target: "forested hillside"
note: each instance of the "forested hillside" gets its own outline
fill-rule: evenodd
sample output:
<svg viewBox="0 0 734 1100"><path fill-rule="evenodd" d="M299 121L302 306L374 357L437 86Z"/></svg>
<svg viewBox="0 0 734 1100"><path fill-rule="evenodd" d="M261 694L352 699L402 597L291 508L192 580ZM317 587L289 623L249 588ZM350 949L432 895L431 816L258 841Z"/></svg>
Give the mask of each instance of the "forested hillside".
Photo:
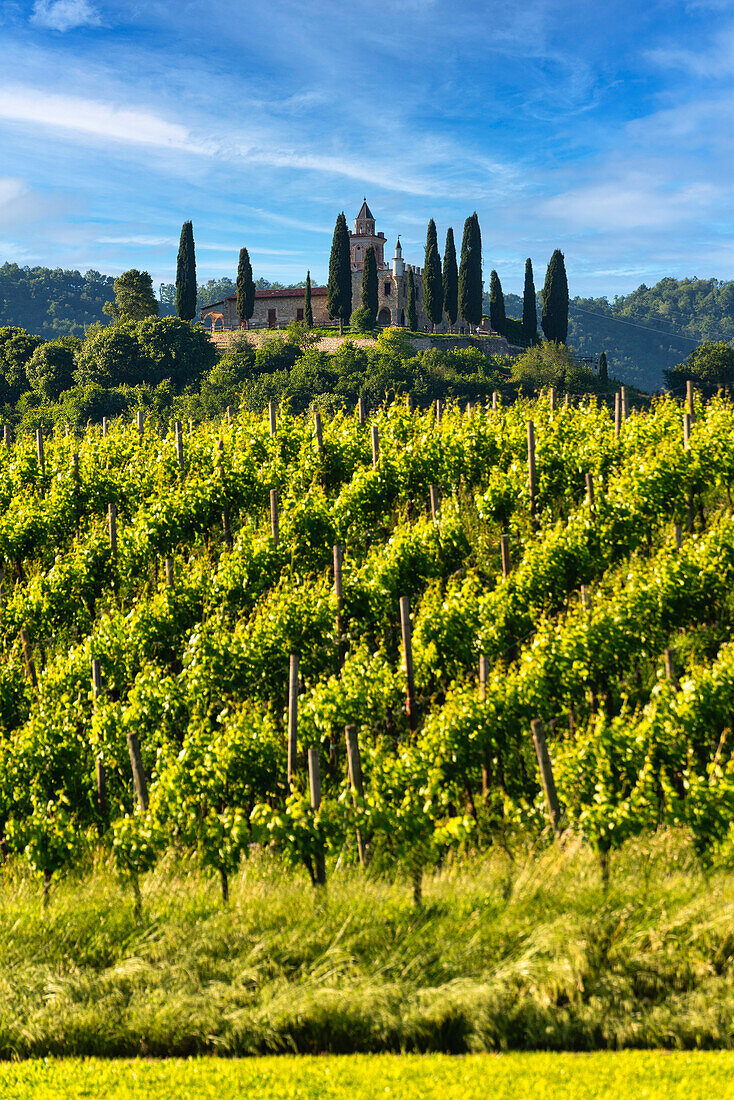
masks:
<svg viewBox="0 0 734 1100"><path fill-rule="evenodd" d="M83 335L84 327L96 322L108 323L109 319L103 312L103 305L114 300L113 278L92 270L83 275L78 271L22 266L6 262L0 268L0 326L18 326L33 334L49 338L67 335Z"/></svg>
<svg viewBox="0 0 734 1100"><path fill-rule="evenodd" d="M732 341L734 337L734 281L689 278L682 280L665 278L650 289L644 284L628 295L615 297L611 302L605 298L573 298L570 303L568 341L580 355L597 357L602 351L606 352L610 373L624 381L645 390L659 389L663 384L663 371L685 360L696 345L706 339ZM522 297L508 293L505 299L508 316L519 318L522 314ZM538 317L543 306L538 295Z"/></svg>

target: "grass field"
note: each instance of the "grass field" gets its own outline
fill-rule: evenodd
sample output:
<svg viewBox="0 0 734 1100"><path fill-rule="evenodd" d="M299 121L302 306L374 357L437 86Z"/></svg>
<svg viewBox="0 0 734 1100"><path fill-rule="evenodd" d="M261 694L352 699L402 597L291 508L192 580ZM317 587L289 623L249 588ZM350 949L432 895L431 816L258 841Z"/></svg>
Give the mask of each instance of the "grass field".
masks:
<svg viewBox="0 0 734 1100"><path fill-rule="evenodd" d="M629 845L612 860L610 890L603 893L598 864L589 849L572 842L546 850L518 850L513 862L502 852L450 865L427 879L423 910L414 910L407 881L333 868L325 895L313 890L304 871L287 872L278 859L249 859L232 881L230 906L223 908L216 879L170 855L142 881L143 919L135 920L132 900L106 864L55 883L47 912L41 909L39 881L6 864L0 876L0 1057L7 1059L62 1055L107 1057L395 1052L468 1053L519 1050L709 1049L734 1046L734 875L725 868L703 877L684 834L664 833Z"/></svg>
<svg viewBox="0 0 734 1100"><path fill-rule="evenodd" d="M351 1056L335 1058L270 1057L240 1061L207 1059L184 1061L36 1061L0 1066L0 1095L6 1100L74 1100L81 1097L103 1097L108 1100L145 1097L149 1100L182 1100L250 1096L265 1100L396 1097L400 1100L467 1100L490 1096L495 1100L614 1100L619 1097L628 1100L711 1100L734 1096L734 1055L727 1053L673 1053L626 1052L613 1054L544 1054L484 1055L456 1058L443 1055L415 1056Z"/></svg>

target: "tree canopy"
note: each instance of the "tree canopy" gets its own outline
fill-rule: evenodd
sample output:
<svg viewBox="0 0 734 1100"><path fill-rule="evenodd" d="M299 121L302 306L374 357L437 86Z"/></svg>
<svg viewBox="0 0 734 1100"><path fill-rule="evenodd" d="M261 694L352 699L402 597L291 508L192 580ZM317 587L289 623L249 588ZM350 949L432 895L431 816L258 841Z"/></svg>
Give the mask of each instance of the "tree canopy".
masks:
<svg viewBox="0 0 734 1100"><path fill-rule="evenodd" d="M197 306L195 250L192 221L187 221L182 226L177 263L176 292L176 308L179 319L190 321L196 316Z"/></svg>
<svg viewBox="0 0 734 1100"><path fill-rule="evenodd" d="M152 278L148 272L130 269L114 279L113 287L115 295L114 301L105 303L103 307L104 313L118 320L141 320L150 316L158 316L159 310L158 302L153 291Z"/></svg>
<svg viewBox="0 0 734 1100"><path fill-rule="evenodd" d="M476 212L466 219L462 244L458 288L459 313L469 325L480 325L482 318L482 277L481 236L478 218Z"/></svg>
<svg viewBox="0 0 734 1100"><path fill-rule="evenodd" d="M441 263L437 242L437 233L434 220L430 219L427 230L424 267L423 272L423 290L424 308L430 322L435 326L441 323L443 315L443 291Z"/></svg>
<svg viewBox="0 0 734 1100"><path fill-rule="evenodd" d="M442 278L443 300L443 308L452 327L456 325L458 314L458 271L454 238L453 230L450 226L447 231L444 255Z"/></svg>
<svg viewBox="0 0 734 1100"><path fill-rule="evenodd" d="M506 314L504 297L500 280L496 270L492 270L490 280L490 323L491 329L501 335L505 335L506 329Z"/></svg>
<svg viewBox="0 0 734 1100"><path fill-rule="evenodd" d="M239 256L236 290L236 305L238 318L247 328L254 311L255 293L255 285L253 281L253 273L247 248L241 248Z"/></svg>
<svg viewBox="0 0 734 1100"><path fill-rule="evenodd" d="M343 322L350 318L352 310L352 295L351 262L349 234L345 215L342 211L337 218L334 233L330 258L327 294L327 307L329 315L332 319L338 319L341 333L343 329Z"/></svg>
<svg viewBox="0 0 734 1100"><path fill-rule="evenodd" d="M367 312L368 329L372 329L376 325L378 309L378 280L376 256L374 248L371 244L365 251L362 279L361 305Z"/></svg>
<svg viewBox="0 0 734 1100"><path fill-rule="evenodd" d="M568 332L569 294L563 253L556 248L547 267L546 278L542 294L543 307L542 314L542 328L547 340L566 344Z"/></svg>
<svg viewBox="0 0 734 1100"><path fill-rule="evenodd" d="M524 336L527 343L531 344L537 340L537 303L532 264L529 257L526 261L522 313L522 323Z"/></svg>

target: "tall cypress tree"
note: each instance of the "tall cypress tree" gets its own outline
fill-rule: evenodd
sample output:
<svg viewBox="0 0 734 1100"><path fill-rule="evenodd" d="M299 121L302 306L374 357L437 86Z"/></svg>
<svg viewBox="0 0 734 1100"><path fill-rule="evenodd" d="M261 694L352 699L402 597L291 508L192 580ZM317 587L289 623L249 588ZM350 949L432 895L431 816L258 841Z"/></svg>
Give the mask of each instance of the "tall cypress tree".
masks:
<svg viewBox="0 0 734 1100"><path fill-rule="evenodd" d="M352 284L349 234L345 215L343 211L337 216L330 257L327 302L329 316L333 319L338 319L340 335L343 335L343 324L352 314Z"/></svg>
<svg viewBox="0 0 734 1100"><path fill-rule="evenodd" d="M242 248L240 252L236 285L236 309L241 324L249 329L249 321L254 312L255 292L252 269L247 248Z"/></svg>
<svg viewBox="0 0 734 1100"><path fill-rule="evenodd" d="M490 280L490 323L491 329L501 335L505 335L506 331L506 313L504 296L499 277L496 271L492 269Z"/></svg>
<svg viewBox="0 0 734 1100"><path fill-rule="evenodd" d="M408 329L412 332L416 332L418 328L415 287L413 269L411 266L408 270L408 288L407 311Z"/></svg>
<svg viewBox="0 0 734 1100"><path fill-rule="evenodd" d="M435 223L432 218L428 225L423 276L423 289L424 309L435 331L436 325L441 323L443 314L443 293L441 263L437 245L437 235Z"/></svg>
<svg viewBox="0 0 734 1100"><path fill-rule="evenodd" d="M369 310L369 328L373 329L377 323L378 303L378 277L375 249L371 244L365 251L362 280L361 303L363 308Z"/></svg>
<svg viewBox="0 0 734 1100"><path fill-rule="evenodd" d="M453 230L450 226L447 232L443 264L442 284L443 290L443 308L449 320L452 331L456 324L458 313L458 271Z"/></svg>
<svg viewBox="0 0 734 1100"><path fill-rule="evenodd" d="M460 314L469 325L480 325L482 318L482 281L481 236L478 218L476 211L465 223L460 262L458 286L458 301Z"/></svg>
<svg viewBox="0 0 734 1100"><path fill-rule="evenodd" d="M524 335L529 346L537 341L537 308L536 295L531 258L526 259L522 322Z"/></svg>
<svg viewBox="0 0 734 1100"><path fill-rule="evenodd" d="M312 301L311 290L310 269L307 273L307 275L304 298L304 317L306 325L311 329L313 326L313 322Z"/></svg>
<svg viewBox="0 0 734 1100"><path fill-rule="evenodd" d="M565 344L567 338L569 297L567 278L563 253L556 248L549 263L542 295L542 327L547 340Z"/></svg>
<svg viewBox="0 0 734 1100"><path fill-rule="evenodd" d="M600 381L606 384L608 381L608 368L606 355L604 351L602 351L599 361L599 377Z"/></svg>
<svg viewBox="0 0 734 1100"><path fill-rule="evenodd" d="M195 253L192 221L185 221L182 227L177 263L176 292L176 307L179 318L190 322L196 315L196 301L197 297Z"/></svg>

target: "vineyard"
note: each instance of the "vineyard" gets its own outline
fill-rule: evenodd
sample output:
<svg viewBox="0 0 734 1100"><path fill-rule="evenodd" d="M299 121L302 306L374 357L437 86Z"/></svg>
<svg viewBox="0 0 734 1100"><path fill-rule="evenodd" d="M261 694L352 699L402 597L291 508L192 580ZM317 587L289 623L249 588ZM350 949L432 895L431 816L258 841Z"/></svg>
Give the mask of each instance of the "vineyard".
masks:
<svg viewBox="0 0 734 1100"><path fill-rule="evenodd" d="M115 422L6 441L0 452L2 598L0 610L0 837L7 862L26 861L43 885L43 904L53 908L54 884L65 872L106 852L138 913L146 876L170 850L192 855L215 876L226 904L232 874L256 850L299 869L320 890L349 866L398 876L420 906L424 875L459 853L512 848L528 835L550 845L575 837L597 854L601 882L614 881L614 853L626 841L666 826L683 827L704 867L731 856L734 816L734 649L730 642L734 612L734 407L724 398L661 399L646 411L599 408L595 399L562 405L552 392L532 402L413 411L404 398L369 415L361 407L331 417L241 413L198 425Z"/></svg>

